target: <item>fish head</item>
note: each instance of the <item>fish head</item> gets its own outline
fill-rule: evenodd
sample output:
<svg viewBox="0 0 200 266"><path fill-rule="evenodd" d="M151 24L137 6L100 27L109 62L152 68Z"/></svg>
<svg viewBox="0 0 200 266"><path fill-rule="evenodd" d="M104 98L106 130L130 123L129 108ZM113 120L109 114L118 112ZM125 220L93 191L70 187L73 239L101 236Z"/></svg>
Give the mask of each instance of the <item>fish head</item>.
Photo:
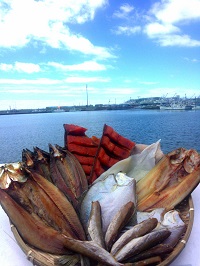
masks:
<svg viewBox="0 0 200 266"><path fill-rule="evenodd" d="M32 152L27 149L25 149L27 150L23 149L22 154L22 160L27 166L28 167L34 167L34 157Z"/></svg>
<svg viewBox="0 0 200 266"><path fill-rule="evenodd" d="M117 173L114 177L116 182L118 186L126 186L133 182L134 183L136 183L134 178L128 176L124 173L122 172Z"/></svg>
<svg viewBox="0 0 200 266"><path fill-rule="evenodd" d="M181 220L180 213L176 210L171 210L166 213L165 212L164 218L161 224L166 227L168 228L172 228L178 226L184 226L185 224L182 219Z"/></svg>
<svg viewBox="0 0 200 266"><path fill-rule="evenodd" d="M22 183L26 181L27 179L27 177L22 166L22 163L20 162L16 162L18 163L12 163L6 164L0 167L0 188L3 189L7 189L11 183L13 181L17 181Z"/></svg>

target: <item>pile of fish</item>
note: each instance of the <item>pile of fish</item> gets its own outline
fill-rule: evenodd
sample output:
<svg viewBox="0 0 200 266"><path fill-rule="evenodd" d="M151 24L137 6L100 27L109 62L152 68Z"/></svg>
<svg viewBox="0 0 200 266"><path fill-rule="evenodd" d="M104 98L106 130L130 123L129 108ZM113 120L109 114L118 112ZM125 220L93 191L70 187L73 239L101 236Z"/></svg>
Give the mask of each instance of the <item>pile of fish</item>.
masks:
<svg viewBox="0 0 200 266"><path fill-rule="evenodd" d="M175 207L192 192L199 183L200 179L200 156L197 151L181 148L164 155L160 148L160 140L148 146L138 144L121 136L109 126L105 125L100 139L95 137L89 138L85 133L86 129L75 125L65 124L65 147L49 144L49 152L44 151L38 147L34 147L32 152L25 148L22 152L22 161L17 163L8 163L0 166L0 202L2 207L22 238L28 245L45 252L61 256L55 265L112 265L116 266L125 265L157 265L165 259L167 255L171 253L185 232L187 227Z"/></svg>

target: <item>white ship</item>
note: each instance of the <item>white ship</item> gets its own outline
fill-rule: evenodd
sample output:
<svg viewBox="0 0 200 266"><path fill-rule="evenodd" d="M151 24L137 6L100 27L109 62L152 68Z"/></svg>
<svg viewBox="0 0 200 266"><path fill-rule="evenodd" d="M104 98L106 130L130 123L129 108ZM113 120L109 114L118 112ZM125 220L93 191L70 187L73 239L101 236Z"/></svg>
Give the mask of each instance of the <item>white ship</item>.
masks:
<svg viewBox="0 0 200 266"><path fill-rule="evenodd" d="M169 103L171 104L166 104L160 105L160 110L192 110L192 106L183 104L184 103Z"/></svg>
<svg viewBox="0 0 200 266"><path fill-rule="evenodd" d="M194 110L200 110L200 105L196 105L191 108Z"/></svg>
<svg viewBox="0 0 200 266"><path fill-rule="evenodd" d="M65 110L60 108L58 108L54 110L52 111L56 113L62 112L65 112Z"/></svg>

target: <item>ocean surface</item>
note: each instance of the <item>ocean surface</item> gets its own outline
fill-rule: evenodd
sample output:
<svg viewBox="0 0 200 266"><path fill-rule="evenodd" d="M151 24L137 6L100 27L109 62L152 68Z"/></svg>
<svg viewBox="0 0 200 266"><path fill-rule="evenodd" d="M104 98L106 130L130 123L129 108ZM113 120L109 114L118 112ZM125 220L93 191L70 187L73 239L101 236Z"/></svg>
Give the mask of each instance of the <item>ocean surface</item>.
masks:
<svg viewBox="0 0 200 266"><path fill-rule="evenodd" d="M104 124L110 125L120 134L138 143L151 144L161 139L161 148L165 154L177 148L182 147L189 149L193 148L200 152L200 110L194 111L171 111L149 110L122 110L118 111L107 111L73 112L38 114L4 115L0 116L0 163L4 163L21 161L21 154L23 149L33 150L34 145L42 149L48 151L48 143L64 146L64 129L63 124L74 124L82 126L88 129L85 133L89 136L95 135L97 137L101 137Z"/></svg>

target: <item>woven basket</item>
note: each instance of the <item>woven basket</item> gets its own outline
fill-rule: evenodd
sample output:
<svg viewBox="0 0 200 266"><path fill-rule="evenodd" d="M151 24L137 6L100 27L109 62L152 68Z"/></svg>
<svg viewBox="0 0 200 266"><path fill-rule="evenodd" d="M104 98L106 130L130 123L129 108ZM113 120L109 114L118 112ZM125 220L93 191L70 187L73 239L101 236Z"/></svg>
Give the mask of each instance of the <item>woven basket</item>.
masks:
<svg viewBox="0 0 200 266"><path fill-rule="evenodd" d="M189 196L178 205L177 204L176 210L178 210L182 219L185 223L187 227L186 231L182 237L179 241L179 242L174 249L169 255L163 262L158 265L161 266L165 266L170 265L175 258L179 255L187 243L188 240L192 229L194 218L194 207L193 203L192 198L193 197Z"/></svg>
<svg viewBox="0 0 200 266"><path fill-rule="evenodd" d="M192 198L193 197L189 196L178 205L175 209L179 211L182 219L185 223L187 227L186 231L179 241L179 242L174 249L159 265L160 266L165 266L170 265L174 259L178 256L185 246L186 245L192 229L194 217L194 207L193 203ZM22 250L23 250L27 257L27 259L33 263L33 265L42 266L55 266L62 265L58 263L59 259L62 259L62 257L39 251L33 248L26 244L20 236L15 226L11 223L11 229L18 244ZM64 265L63 263L62 266Z"/></svg>

